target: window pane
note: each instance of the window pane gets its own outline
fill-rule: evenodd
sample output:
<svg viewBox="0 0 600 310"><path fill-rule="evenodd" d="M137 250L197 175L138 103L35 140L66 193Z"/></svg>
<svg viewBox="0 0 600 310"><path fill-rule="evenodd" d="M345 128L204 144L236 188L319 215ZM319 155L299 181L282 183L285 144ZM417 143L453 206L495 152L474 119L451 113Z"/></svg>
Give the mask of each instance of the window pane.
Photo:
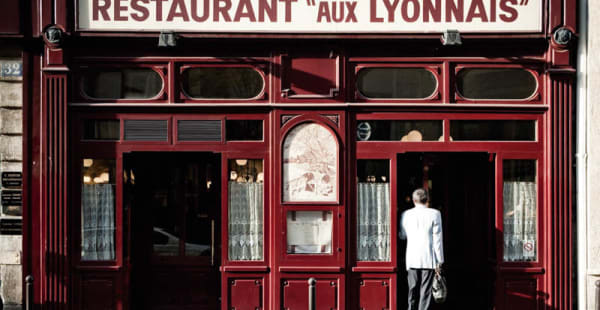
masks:
<svg viewBox="0 0 600 310"><path fill-rule="evenodd" d="M535 92L537 88L537 82L535 77L528 70L517 68L475 68L471 69L462 69L457 76L457 90L464 98L473 99L525 99L531 97Z"/></svg>
<svg viewBox="0 0 600 310"><path fill-rule="evenodd" d="M83 140L119 140L120 134L120 120L105 120L89 119L83 121Z"/></svg>
<svg viewBox="0 0 600 310"><path fill-rule="evenodd" d="M115 259L115 179L116 175L115 160L108 160L87 158L83 159L82 168L81 216L81 259L85 261L103 261Z"/></svg>
<svg viewBox="0 0 600 310"><path fill-rule="evenodd" d="M228 221L229 243L228 254L229 260L234 260L257 261L263 260L263 221L264 177L263 164L262 160L244 159L229 160L228 211Z"/></svg>
<svg viewBox="0 0 600 310"><path fill-rule="evenodd" d="M390 252L390 226L391 220L389 174L389 160L358 160L357 165L357 175L358 179L357 190L357 214L358 218L357 223L357 261L390 261L391 257Z"/></svg>
<svg viewBox="0 0 600 310"><path fill-rule="evenodd" d="M332 240L333 216L331 211L287 211L287 254L328 254L332 253Z"/></svg>
<svg viewBox="0 0 600 310"><path fill-rule="evenodd" d="M263 120L226 120L226 139L229 141L263 141Z"/></svg>
<svg viewBox="0 0 600 310"><path fill-rule="evenodd" d="M503 175L504 179L503 188L503 210L504 216L503 220L504 230L504 261L537 261L537 197L536 164L536 160L505 160L503 163Z"/></svg>
<svg viewBox="0 0 600 310"><path fill-rule="evenodd" d="M450 135L452 140L459 141L471 140L474 141L536 141L536 121L532 120L450 120Z"/></svg>
<svg viewBox="0 0 600 310"><path fill-rule="evenodd" d="M250 99L258 96L264 88L264 80L259 72L251 68L239 67L240 68L224 67L200 67L185 70L182 77L183 81L183 88L186 94L191 98L206 99Z"/></svg>
<svg viewBox="0 0 600 310"><path fill-rule="evenodd" d="M407 142L430 141L443 141L443 122L440 120L420 120L416 121L404 120L360 120L357 125L357 139L360 141L403 141Z"/></svg>
<svg viewBox="0 0 600 310"><path fill-rule="evenodd" d="M157 96L163 88L163 82L161 76L155 71L149 68L131 68L125 69L110 68L102 70L91 70L83 73L81 84L82 88L85 95L94 99L149 99Z"/></svg>
<svg viewBox="0 0 600 310"><path fill-rule="evenodd" d="M434 93L437 87L437 80L433 73L428 70L421 68L368 68L360 70L357 77L357 85L358 89L363 96L370 98L397 98L410 99L414 98L421 99L429 97Z"/></svg>

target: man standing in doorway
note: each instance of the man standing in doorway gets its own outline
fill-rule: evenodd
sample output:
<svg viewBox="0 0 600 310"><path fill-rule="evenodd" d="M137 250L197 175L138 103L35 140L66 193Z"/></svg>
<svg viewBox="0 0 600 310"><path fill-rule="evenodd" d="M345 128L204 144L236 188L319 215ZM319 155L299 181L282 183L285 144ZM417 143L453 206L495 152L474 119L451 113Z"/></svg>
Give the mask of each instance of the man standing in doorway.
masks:
<svg viewBox="0 0 600 310"><path fill-rule="evenodd" d="M421 188L414 191L412 195L412 199L415 206L402 214L400 224L400 230L399 234L401 239L407 239L406 260L406 265L409 291L408 296L409 305L408 310L429 310L432 297L432 285L436 268L441 268L441 264L444 263L442 225L441 214L438 210L428 207L429 201L427 192Z"/></svg>

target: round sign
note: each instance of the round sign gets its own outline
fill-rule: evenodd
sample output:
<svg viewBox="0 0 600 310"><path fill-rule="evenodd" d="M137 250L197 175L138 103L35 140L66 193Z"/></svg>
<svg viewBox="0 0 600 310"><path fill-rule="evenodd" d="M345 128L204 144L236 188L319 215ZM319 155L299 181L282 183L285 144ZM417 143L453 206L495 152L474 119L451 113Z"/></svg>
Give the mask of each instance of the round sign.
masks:
<svg viewBox="0 0 600 310"><path fill-rule="evenodd" d="M360 141L364 141L369 140L369 139L371 135L371 125L367 122L362 122L358 124L357 129L357 137Z"/></svg>
<svg viewBox="0 0 600 310"><path fill-rule="evenodd" d="M534 251L533 250L534 248L532 243L530 242L525 242L523 246L525 251L528 252Z"/></svg>

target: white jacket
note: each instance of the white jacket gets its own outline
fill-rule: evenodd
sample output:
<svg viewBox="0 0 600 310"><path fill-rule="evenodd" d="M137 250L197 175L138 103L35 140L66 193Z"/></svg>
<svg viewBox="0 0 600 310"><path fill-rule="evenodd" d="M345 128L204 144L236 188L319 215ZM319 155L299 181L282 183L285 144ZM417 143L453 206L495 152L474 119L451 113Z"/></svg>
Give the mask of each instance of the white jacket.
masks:
<svg viewBox="0 0 600 310"><path fill-rule="evenodd" d="M406 260L406 269L434 269L439 264L444 262L443 245L443 238L441 214L438 210L431 208L421 204L416 204L415 207L403 212L400 223L400 230L399 234L401 239L407 239Z"/></svg>

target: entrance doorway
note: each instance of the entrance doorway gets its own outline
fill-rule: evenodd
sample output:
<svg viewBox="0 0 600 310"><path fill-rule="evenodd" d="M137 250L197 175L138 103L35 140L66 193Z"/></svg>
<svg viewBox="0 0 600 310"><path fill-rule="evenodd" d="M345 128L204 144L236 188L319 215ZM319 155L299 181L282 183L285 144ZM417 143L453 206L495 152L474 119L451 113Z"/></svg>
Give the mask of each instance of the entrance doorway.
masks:
<svg viewBox="0 0 600 310"><path fill-rule="evenodd" d="M221 191L220 186L221 158L219 154L207 152L197 153L181 153L136 152L123 155L124 185L125 244L124 248L130 250L129 266L131 294L130 309L220 309L220 279L219 275L220 249L220 207Z"/></svg>
<svg viewBox="0 0 600 310"><path fill-rule="evenodd" d="M430 206L441 211L443 225L445 261L444 270L449 290L448 300L442 305L436 305L435 309L493 309L496 278L496 239L494 197L494 156L487 153L407 153L398 155L398 199L399 215L405 210L412 207L411 195L414 190L421 187L426 188L430 194ZM398 291L398 309L407 309L407 289L405 265L405 252L406 244L400 243L398 257L400 272Z"/></svg>

